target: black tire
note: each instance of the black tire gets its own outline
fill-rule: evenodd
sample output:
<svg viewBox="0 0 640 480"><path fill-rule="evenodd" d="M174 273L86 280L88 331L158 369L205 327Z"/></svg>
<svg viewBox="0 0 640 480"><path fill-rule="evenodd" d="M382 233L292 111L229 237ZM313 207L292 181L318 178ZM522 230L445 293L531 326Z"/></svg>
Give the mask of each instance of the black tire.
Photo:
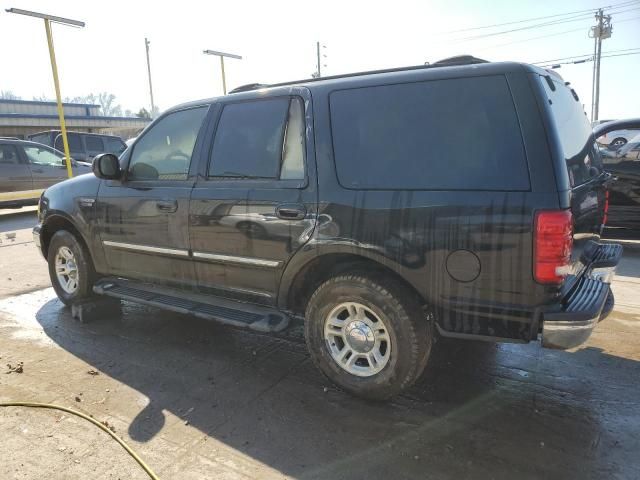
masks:
<svg viewBox="0 0 640 480"><path fill-rule="evenodd" d="M618 137L620 138L616 138L610 142L610 145L613 150L617 150L623 146L627 143L627 140L622 137Z"/></svg>
<svg viewBox="0 0 640 480"><path fill-rule="evenodd" d="M334 383L349 393L370 400L386 400L411 386L421 375L427 363L433 341L433 326L417 298L398 283L390 280L380 281L358 274L339 276L326 281L314 292L307 306L305 317L305 338L312 358L317 367ZM365 306L382 319L388 331L391 343L389 358L382 370L370 376L358 376L343 369L331 355L328 342L324 337L325 320L332 310L345 302L356 302Z"/></svg>
<svg viewBox="0 0 640 480"><path fill-rule="evenodd" d="M92 288L96 275L90 255L82 243L71 232L64 230L59 230L52 237L49 244L47 258L51 283L59 299L66 305L70 305L84 299L91 297L93 294ZM68 248L73 254L77 271L77 287L74 292L70 293L62 286L56 273L55 258L62 247Z"/></svg>

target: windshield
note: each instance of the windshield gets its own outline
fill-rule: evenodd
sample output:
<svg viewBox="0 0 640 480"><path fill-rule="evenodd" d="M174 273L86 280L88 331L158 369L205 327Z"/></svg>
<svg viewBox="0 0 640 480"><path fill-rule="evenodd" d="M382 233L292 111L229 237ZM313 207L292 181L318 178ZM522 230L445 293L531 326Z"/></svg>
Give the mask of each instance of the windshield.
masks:
<svg viewBox="0 0 640 480"><path fill-rule="evenodd" d="M551 114L556 129L567 168L571 187L581 185L602 172L602 163L599 152L592 138L592 129L578 97L574 90L563 83L561 79L557 79L550 76L538 76L547 95Z"/></svg>

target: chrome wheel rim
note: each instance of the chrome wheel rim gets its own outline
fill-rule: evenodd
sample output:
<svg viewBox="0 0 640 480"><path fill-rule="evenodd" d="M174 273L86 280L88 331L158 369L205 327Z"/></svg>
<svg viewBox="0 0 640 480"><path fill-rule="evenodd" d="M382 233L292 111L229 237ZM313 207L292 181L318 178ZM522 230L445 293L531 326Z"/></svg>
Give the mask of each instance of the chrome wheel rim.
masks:
<svg viewBox="0 0 640 480"><path fill-rule="evenodd" d="M327 316L324 323L324 336L327 347L334 361L344 370L351 374L361 377L368 377L379 373L389 362L391 351L391 341L388 329L381 317L364 305L356 302L345 302L335 307Z"/></svg>
<svg viewBox="0 0 640 480"><path fill-rule="evenodd" d="M79 283L79 274L75 257L72 251L68 247L64 246L58 249L55 258L55 269L56 277L60 286L66 293L71 294L75 293L77 291Z"/></svg>

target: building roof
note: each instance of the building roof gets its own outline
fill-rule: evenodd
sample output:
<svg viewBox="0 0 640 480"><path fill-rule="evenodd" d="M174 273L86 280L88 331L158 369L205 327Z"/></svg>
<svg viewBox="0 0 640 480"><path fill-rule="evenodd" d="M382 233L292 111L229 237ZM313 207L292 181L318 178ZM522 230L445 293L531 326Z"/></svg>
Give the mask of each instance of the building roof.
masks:
<svg viewBox="0 0 640 480"><path fill-rule="evenodd" d="M53 106L57 106L57 102L53 101L42 101L32 100L10 99L0 99L0 103L10 103L27 104L38 105ZM96 104L92 104L69 102L63 102L63 106L68 106L91 107L99 107L101 106Z"/></svg>

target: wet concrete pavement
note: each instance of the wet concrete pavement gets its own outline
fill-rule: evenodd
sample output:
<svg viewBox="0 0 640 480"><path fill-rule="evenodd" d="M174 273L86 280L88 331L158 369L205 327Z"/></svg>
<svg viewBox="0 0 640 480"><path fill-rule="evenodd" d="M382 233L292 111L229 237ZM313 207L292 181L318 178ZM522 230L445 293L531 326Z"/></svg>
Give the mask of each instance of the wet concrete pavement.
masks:
<svg viewBox="0 0 640 480"><path fill-rule="evenodd" d="M310 363L299 326L277 336L235 330L203 320L124 303L123 315L85 325L74 321L48 288L30 292L16 284L0 303L0 365L24 362L24 374L0 374L0 401L19 400L53 402L81 410L107 422L145 458L162 479L261 478L341 479L468 478L640 478L640 253L626 253L615 283L616 309L598 328L587 344L571 352L543 350L537 342L525 346L439 341L422 381L408 393L387 404L366 403L334 389ZM0 478L147 478L135 463L111 439L90 425L60 413L0 408ZM9 256L20 265L36 265L46 275L46 266L32 247L20 257ZM0 262L7 262L7 248L0 247ZM43 279L35 271L29 277L34 283Z"/></svg>

